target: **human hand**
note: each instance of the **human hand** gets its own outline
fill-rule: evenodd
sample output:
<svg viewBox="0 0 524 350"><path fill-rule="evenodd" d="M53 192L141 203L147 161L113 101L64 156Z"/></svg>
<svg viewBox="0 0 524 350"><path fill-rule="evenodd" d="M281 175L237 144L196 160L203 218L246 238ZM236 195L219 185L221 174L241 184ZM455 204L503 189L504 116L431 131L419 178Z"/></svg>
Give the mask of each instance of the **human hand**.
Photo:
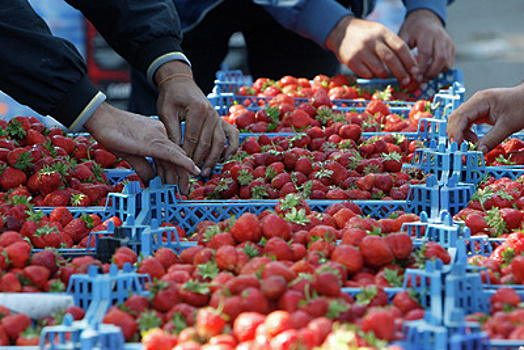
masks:
<svg viewBox="0 0 524 350"><path fill-rule="evenodd" d="M182 193L187 194L189 187L189 175L198 175L201 171L185 153L182 148L170 140L162 123L158 120L124 111L103 103L95 112L84 125L85 129L105 148L117 156L121 157L129 162L142 180L146 184L156 175L151 164L145 157L152 157L156 168L156 172L161 178L163 183L178 184Z"/></svg>
<svg viewBox="0 0 524 350"><path fill-rule="evenodd" d="M325 46L335 53L339 61L347 66L360 77L369 78L378 77L384 79L390 76L388 68L398 80L402 86L407 86L413 78L423 78L419 73L418 64L404 41L380 23L360 19L350 16L345 16L337 25L329 35Z"/></svg>
<svg viewBox="0 0 524 350"><path fill-rule="evenodd" d="M228 160L238 147L238 131L227 127L207 98L191 78L192 74L189 65L179 61L172 61L163 65L156 71L155 78L157 84L161 83L159 87L159 94L157 105L159 117L166 127L170 140L182 146L187 155L198 165L202 164L202 177L208 177L216 164L220 160L228 140L229 144L223 158ZM180 125L181 121L185 121L184 139L182 145L182 139ZM182 74L166 80L166 78L177 74Z"/></svg>
<svg viewBox="0 0 524 350"><path fill-rule="evenodd" d="M423 75L423 81L428 81L434 78L439 73L451 69L454 61L455 53L455 45L446 31L439 17L434 13L425 9L420 9L409 13L399 31L399 35L407 44L411 48L417 47L418 53L418 61L420 73Z"/></svg>
<svg viewBox="0 0 524 350"><path fill-rule="evenodd" d="M449 139L454 142L461 143L464 139L473 142L477 142L478 137L470 128L472 124L477 124L486 123L494 126L478 141L478 149L484 153L486 153L502 142L506 138L512 134L524 128L524 83L515 87L507 88L497 88L485 90L476 93L467 101L449 115L447 131Z"/></svg>

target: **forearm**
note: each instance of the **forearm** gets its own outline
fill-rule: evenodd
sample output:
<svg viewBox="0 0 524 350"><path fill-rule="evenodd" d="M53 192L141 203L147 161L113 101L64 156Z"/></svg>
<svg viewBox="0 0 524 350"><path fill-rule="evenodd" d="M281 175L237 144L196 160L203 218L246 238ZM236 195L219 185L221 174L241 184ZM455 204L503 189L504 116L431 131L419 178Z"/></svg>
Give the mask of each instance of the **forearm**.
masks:
<svg viewBox="0 0 524 350"><path fill-rule="evenodd" d="M408 15L415 10L424 9L428 10L432 12L437 15L443 24L445 25L447 18L447 5L453 1L439 0L403 0L405 4L406 8L406 15Z"/></svg>
<svg viewBox="0 0 524 350"><path fill-rule="evenodd" d="M72 44L59 38L53 37L45 22L36 14L26 0L13 0L2 5L0 9L0 46L2 50L0 57L0 89L11 96L20 103L27 105L42 115L50 115L68 127L74 124L80 128L83 119L87 118L91 112L90 106L96 106L104 97L86 76L87 69L81 56Z"/></svg>

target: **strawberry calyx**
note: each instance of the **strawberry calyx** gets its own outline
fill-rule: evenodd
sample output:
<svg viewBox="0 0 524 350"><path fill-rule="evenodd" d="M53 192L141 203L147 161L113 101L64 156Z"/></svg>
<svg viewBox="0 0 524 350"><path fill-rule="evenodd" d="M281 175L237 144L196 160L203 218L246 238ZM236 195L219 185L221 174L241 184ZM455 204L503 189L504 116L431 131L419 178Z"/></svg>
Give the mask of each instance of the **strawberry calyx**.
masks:
<svg viewBox="0 0 524 350"><path fill-rule="evenodd" d="M158 316L157 312L153 310L144 310L139 316L137 319L138 321L138 327L142 335L150 329L159 328L162 326L162 321Z"/></svg>
<svg viewBox="0 0 524 350"><path fill-rule="evenodd" d="M326 317L327 317L333 320L337 319L341 314L349 310L349 305L338 300L334 299L329 301L328 311L326 315Z"/></svg>
<svg viewBox="0 0 524 350"><path fill-rule="evenodd" d="M305 226L307 224L312 221L307 217L304 207L298 210L294 207L293 207L286 212L284 219L289 222Z"/></svg>
<svg viewBox="0 0 524 350"><path fill-rule="evenodd" d="M216 277L219 274L220 270L217 265L216 262L212 261L207 261L206 263L197 265L197 274L203 278L204 279L212 279Z"/></svg>
<svg viewBox="0 0 524 350"><path fill-rule="evenodd" d="M367 305L377 296L378 292L378 288L375 286L363 286L365 287L361 287L361 292L358 294L356 296L355 302L362 305Z"/></svg>
<svg viewBox="0 0 524 350"><path fill-rule="evenodd" d="M258 249L256 249L255 245L249 242L247 243L246 243L242 249L250 259L256 257L260 255L260 253Z"/></svg>
<svg viewBox="0 0 524 350"><path fill-rule="evenodd" d="M25 170L32 167L33 163L32 165L33 158L29 152L26 151L19 154L18 155L17 160L13 167L18 169L21 170Z"/></svg>

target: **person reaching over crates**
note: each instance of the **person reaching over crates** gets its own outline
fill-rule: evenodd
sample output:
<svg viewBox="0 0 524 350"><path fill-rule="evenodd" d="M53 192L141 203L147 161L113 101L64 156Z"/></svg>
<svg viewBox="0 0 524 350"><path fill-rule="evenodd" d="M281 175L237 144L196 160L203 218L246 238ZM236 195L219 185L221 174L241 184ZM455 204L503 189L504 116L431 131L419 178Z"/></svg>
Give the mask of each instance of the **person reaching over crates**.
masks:
<svg viewBox="0 0 524 350"><path fill-rule="evenodd" d="M43 115L51 115L75 133L83 127L105 148L130 162L145 183L158 174L164 182L178 184L184 194L188 189L189 177L200 173L199 165L204 169L212 169L222 155L227 142L229 146L224 156L234 153L238 144L238 132L222 120L193 80L190 62L180 50L181 34L177 13L171 0L160 0L152 2L136 0L125 1L109 0L84 1L68 0L69 4L81 11L93 24L111 46L134 67L147 75L149 82L159 93L160 121L118 109L105 102L105 95L88 79L84 60L72 44L60 38L53 36L48 26L35 12L27 0L13 0L0 8L0 45L2 49L0 75L0 89L21 103L26 105ZM186 120L185 137L182 143L180 123ZM145 158L152 156L156 170Z"/></svg>
<svg viewBox="0 0 524 350"><path fill-rule="evenodd" d="M467 101L460 106L448 116L448 122L447 131L450 141L460 143L465 140L476 143L478 141L478 150L485 154L493 149L509 136L523 129L524 127L524 83L513 87L488 89L477 92ZM479 140L477 135L471 129L472 124L489 124L493 127Z"/></svg>
<svg viewBox="0 0 524 350"><path fill-rule="evenodd" d="M421 82L431 80L440 72L451 68L454 60L455 47L445 28L447 5L452 1L440 0L405 0L407 15L397 35L380 23L362 19L372 11L376 0L288 0L284 1L254 0L199 1L173 0L179 14L184 35L182 47L192 62L195 79L204 92L209 93L213 87L215 75L228 52L228 43L234 32L242 32L246 41L249 70L253 77L265 77L276 80L287 75L312 78L318 74L334 75L338 73L341 62L362 78L387 78L392 73L403 86L418 86ZM136 70L131 71L132 88L129 109L135 113L156 114L156 91L148 85L145 76ZM416 47L418 51L417 59L409 50Z"/></svg>

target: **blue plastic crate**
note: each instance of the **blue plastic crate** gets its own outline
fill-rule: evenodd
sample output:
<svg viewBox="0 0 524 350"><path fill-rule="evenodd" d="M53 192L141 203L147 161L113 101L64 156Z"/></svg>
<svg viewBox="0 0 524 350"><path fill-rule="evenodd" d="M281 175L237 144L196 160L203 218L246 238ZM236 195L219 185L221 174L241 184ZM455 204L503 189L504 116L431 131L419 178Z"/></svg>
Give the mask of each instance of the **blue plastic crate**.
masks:
<svg viewBox="0 0 524 350"><path fill-rule="evenodd" d="M440 350L448 350L448 341L449 333L447 328L433 321L430 314L426 313L425 315L425 319L413 321L404 322L403 327L403 340L397 343L399 345L406 350L419 350L423 349Z"/></svg>
<svg viewBox="0 0 524 350"><path fill-rule="evenodd" d="M151 225L141 232L140 240L141 244L140 251L143 256L153 255L156 250L163 247L170 248L178 253L190 247L196 246L198 242L194 241L186 241L180 240L176 231L173 227L160 227L157 219L153 219ZM169 233L165 236L166 240L163 239L165 233Z"/></svg>
<svg viewBox="0 0 524 350"><path fill-rule="evenodd" d="M113 185L118 183L122 181L126 181L129 176L134 175L137 173L132 169L104 169L104 173L106 176L110 185Z"/></svg>
<svg viewBox="0 0 524 350"><path fill-rule="evenodd" d="M87 274L76 274L72 275L68 286L67 293L72 294L76 305L85 309L89 308L95 310L93 313L86 312L85 318L89 321L94 320L101 320L104 316L99 314L99 308L105 308L104 314L110 306L116 303L122 303L126 300L130 293L146 295L149 293L145 288L145 284L150 281L149 275L136 273L128 262L120 271L116 265L111 265L110 269L108 274L99 273L97 266L90 266ZM97 304L97 307L90 307Z"/></svg>
<svg viewBox="0 0 524 350"><path fill-rule="evenodd" d="M200 221L207 220L218 222L233 216L238 216L246 212L250 212L258 215L263 211L268 209L273 210L279 200L204 200L200 201L190 200L177 200L177 186L163 185L158 177L150 181L150 186L142 192L143 209L136 219L137 224L148 225L156 218L159 222L169 222L177 225L187 232L194 232L196 226ZM392 201L370 200L368 201L352 201L359 205L365 215L376 218L383 218L395 211L400 210L412 213L413 202L409 201ZM338 202L334 200L306 200L312 210L323 212L328 206Z"/></svg>

